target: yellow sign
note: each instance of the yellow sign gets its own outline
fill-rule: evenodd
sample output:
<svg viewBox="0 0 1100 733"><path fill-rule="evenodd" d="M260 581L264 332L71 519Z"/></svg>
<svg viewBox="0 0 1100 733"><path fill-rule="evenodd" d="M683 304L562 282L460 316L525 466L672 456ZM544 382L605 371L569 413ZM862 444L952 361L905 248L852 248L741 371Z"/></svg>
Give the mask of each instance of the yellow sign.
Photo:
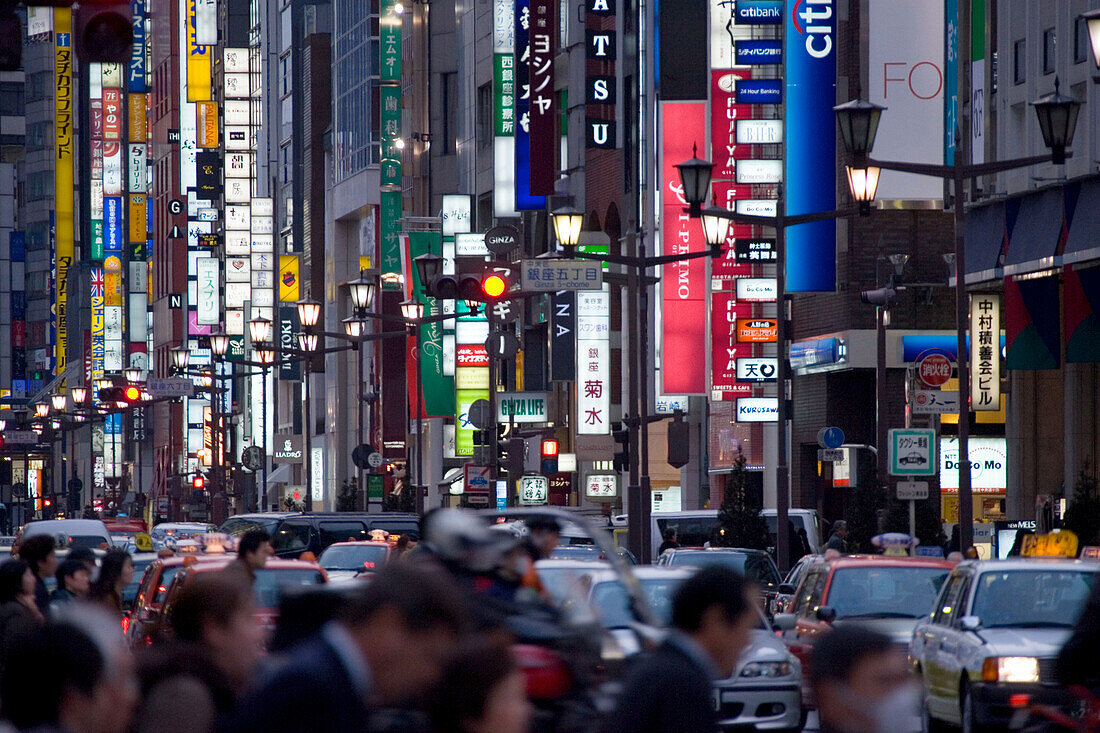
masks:
<svg viewBox="0 0 1100 733"><path fill-rule="evenodd" d="M360 271L364 270L368 270L372 269L371 259L371 255L361 255L359 258L359 263Z"/></svg>
<svg viewBox="0 0 1100 733"><path fill-rule="evenodd" d="M146 142L148 138L147 131L146 94L130 92L128 96L129 115L128 120L128 141L135 143Z"/></svg>
<svg viewBox="0 0 1100 733"><path fill-rule="evenodd" d="M216 102L210 101L196 103L197 142L198 148L217 148L219 143L218 107Z"/></svg>
<svg viewBox="0 0 1100 733"><path fill-rule="evenodd" d="M1068 557L1073 558L1077 556L1078 544L1078 538L1072 531L1064 530L1063 531L1041 535L1028 535L1024 537L1021 549L1021 556L1030 557Z"/></svg>
<svg viewBox="0 0 1100 733"><path fill-rule="evenodd" d="M132 194L129 198L129 242L137 244L146 242L147 238L146 234L147 214L147 202L145 194Z"/></svg>
<svg viewBox="0 0 1100 733"><path fill-rule="evenodd" d="M187 47L188 51L187 64L187 100L191 102L206 101L211 99L211 57L212 47L197 44L196 15L196 0L187 0L187 26L188 36Z"/></svg>
<svg viewBox="0 0 1100 733"><path fill-rule="evenodd" d="M55 374L60 374L66 367L68 273L74 254L73 110L71 26L71 8L54 8L55 70L55 193L56 321Z"/></svg>
<svg viewBox="0 0 1100 733"><path fill-rule="evenodd" d="M295 255L281 255L279 273L279 296L280 302L289 303L296 303L300 298L299 267L299 257Z"/></svg>

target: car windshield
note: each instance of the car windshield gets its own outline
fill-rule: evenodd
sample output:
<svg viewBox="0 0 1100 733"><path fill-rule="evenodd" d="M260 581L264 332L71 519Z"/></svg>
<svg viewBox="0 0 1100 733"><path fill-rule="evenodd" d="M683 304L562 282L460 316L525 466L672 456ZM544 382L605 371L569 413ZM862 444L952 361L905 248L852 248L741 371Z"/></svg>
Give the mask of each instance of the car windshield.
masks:
<svg viewBox="0 0 1100 733"><path fill-rule="evenodd" d="M146 570L153 560L153 558L133 560L134 573L132 582L124 587L122 595L123 603L132 603L135 599L144 574Z"/></svg>
<svg viewBox="0 0 1100 733"><path fill-rule="evenodd" d="M949 568L931 567L919 567L877 564L837 569L832 576L825 604L836 610L836 618L918 618L929 613L934 606L937 595L948 573Z"/></svg>
<svg viewBox="0 0 1100 733"><path fill-rule="evenodd" d="M732 569L752 581L763 586L777 586L780 581L778 572L769 558L762 554L725 551L707 551L677 551L671 555L668 564L674 566L683 566L688 565L697 567L722 566Z"/></svg>
<svg viewBox="0 0 1100 733"><path fill-rule="evenodd" d="M677 541L681 547L700 547L711 540L714 531L718 525L717 515L713 516L697 517L660 518L656 520L661 537L666 536L666 530L671 528L676 531Z"/></svg>
<svg viewBox="0 0 1100 733"><path fill-rule="evenodd" d="M380 569L386 560L388 548L379 546L341 546L333 545L326 549L321 555L318 562L326 570L369 571Z"/></svg>
<svg viewBox="0 0 1100 733"><path fill-rule="evenodd" d="M233 537L239 537L251 530L256 529L260 529L265 531L269 534L273 534L282 518L276 517L231 517L222 524L219 531L228 534Z"/></svg>
<svg viewBox="0 0 1100 733"><path fill-rule="evenodd" d="M547 592L556 603L561 604L569 602L575 602L587 596L591 586L590 573L607 566L593 565L591 569L587 568L567 567L546 567L540 565L537 569L539 579Z"/></svg>
<svg viewBox="0 0 1100 733"><path fill-rule="evenodd" d="M94 535L66 535L67 545L70 549L99 549L104 542L103 537Z"/></svg>
<svg viewBox="0 0 1100 733"><path fill-rule="evenodd" d="M978 577L970 614L978 617L983 627L1073 627L1095 580L1095 573L1075 570L1034 569L987 572Z"/></svg>
<svg viewBox="0 0 1100 733"><path fill-rule="evenodd" d="M278 607L282 593L285 588L316 585L325 583L322 573L318 570L311 568L263 568L256 571L256 577L253 589L257 607L261 609L272 609Z"/></svg>
<svg viewBox="0 0 1100 733"><path fill-rule="evenodd" d="M619 581L606 581L595 585L592 592L591 604L604 628L617 628L629 626L635 619L626 590ZM671 613L672 597L677 587L683 582L684 578L648 578L639 581L643 592L661 626L668 626L671 621Z"/></svg>

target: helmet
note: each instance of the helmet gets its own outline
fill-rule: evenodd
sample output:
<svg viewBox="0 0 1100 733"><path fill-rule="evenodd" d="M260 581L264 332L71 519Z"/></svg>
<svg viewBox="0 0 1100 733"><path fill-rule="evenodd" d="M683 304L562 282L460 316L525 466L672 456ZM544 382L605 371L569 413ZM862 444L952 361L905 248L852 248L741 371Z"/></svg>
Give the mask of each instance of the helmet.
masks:
<svg viewBox="0 0 1100 733"><path fill-rule="evenodd" d="M458 509L437 509L424 517L423 540L432 547L439 558L448 563L455 564L475 572L487 572L496 567L504 554L519 544L521 540L513 532L492 530L484 521L471 512Z"/></svg>

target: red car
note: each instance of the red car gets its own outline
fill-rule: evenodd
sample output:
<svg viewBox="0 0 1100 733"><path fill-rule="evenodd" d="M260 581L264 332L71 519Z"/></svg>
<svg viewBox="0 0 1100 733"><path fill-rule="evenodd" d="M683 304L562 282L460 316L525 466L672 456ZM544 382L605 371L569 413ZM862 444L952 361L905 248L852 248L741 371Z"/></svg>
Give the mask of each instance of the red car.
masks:
<svg viewBox="0 0 1100 733"><path fill-rule="evenodd" d="M884 634L893 640L900 652L907 653L909 641L917 622L933 610L937 596L954 563L938 558L867 555L835 556L829 555L814 562L804 575L788 607L792 612L775 615L774 622L791 651L803 665L803 706L812 706L809 681L812 646L816 639L835 625L859 624Z"/></svg>
<svg viewBox="0 0 1100 733"><path fill-rule="evenodd" d="M141 579L128 623L127 634L131 646L147 645L151 643L159 621L161 608L169 587L177 573L187 564L201 562L218 561L221 568L227 561L224 555L188 555L178 554L155 560L147 567Z"/></svg>

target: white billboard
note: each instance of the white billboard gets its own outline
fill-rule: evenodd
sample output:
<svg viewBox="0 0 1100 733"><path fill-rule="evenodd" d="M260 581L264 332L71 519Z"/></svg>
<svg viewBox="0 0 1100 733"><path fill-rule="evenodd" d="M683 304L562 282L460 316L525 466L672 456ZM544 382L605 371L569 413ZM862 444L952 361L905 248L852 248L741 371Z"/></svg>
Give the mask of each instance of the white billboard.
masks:
<svg viewBox="0 0 1100 733"><path fill-rule="evenodd" d="M1006 491L1007 479L1007 440L1002 437L969 437L968 442L968 452L971 465L971 485L975 493L997 493ZM941 492L957 493L959 484L959 460L958 439L954 437L940 437L940 482Z"/></svg>
<svg viewBox="0 0 1100 733"><path fill-rule="evenodd" d="M872 0L869 4L869 100L889 108L882 116L872 154L876 159L939 164L943 159L944 49L944 0ZM921 200L942 198L943 184L938 178L882 171L877 194L879 200Z"/></svg>

